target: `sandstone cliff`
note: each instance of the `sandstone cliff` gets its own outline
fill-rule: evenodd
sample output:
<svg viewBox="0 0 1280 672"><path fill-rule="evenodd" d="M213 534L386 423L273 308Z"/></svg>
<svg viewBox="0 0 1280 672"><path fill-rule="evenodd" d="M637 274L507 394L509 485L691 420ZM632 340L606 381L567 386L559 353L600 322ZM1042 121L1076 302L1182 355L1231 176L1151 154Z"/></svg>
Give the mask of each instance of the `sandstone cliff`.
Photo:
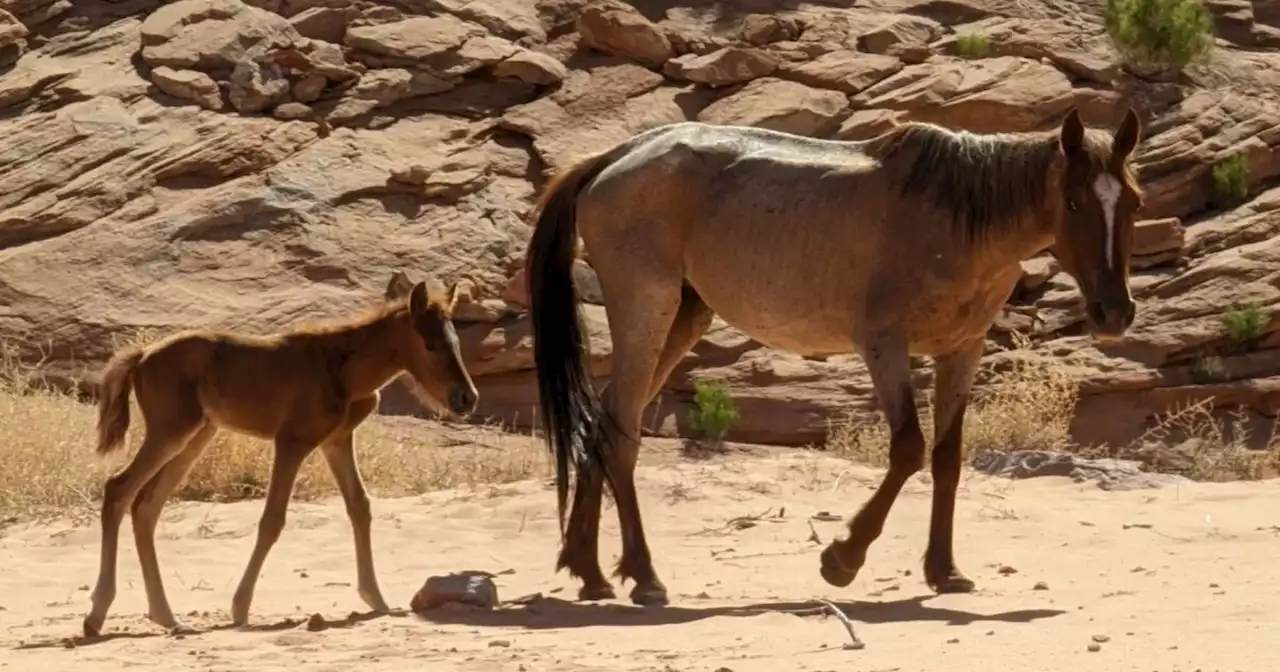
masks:
<svg viewBox="0 0 1280 672"><path fill-rule="evenodd" d="M1120 68L1093 2L978 0L771 0L592 2L581 0L120 0L1 0L0 19L0 337L58 381L89 380L115 343L139 331L194 326L264 331L367 305L393 268L470 280L472 300L462 308L461 334L482 394L481 414L528 427L536 400L521 273L530 202L549 170L652 125L693 119L852 139L869 137L896 119L921 119L982 132L1049 128L1074 104L1092 125L1115 124L1128 104L1139 110L1147 128L1136 158L1147 197L1134 260L1139 319L1125 341L1102 348L1081 335L1074 286L1049 258L1030 260L1015 302L1036 306L1045 323L1032 351L1003 356L1055 358L1082 382L1078 439L1128 442L1158 410L1208 397L1267 419L1280 411L1280 340L1271 330L1280 295L1280 160L1280 3L1212 0L1219 41L1212 61L1179 81L1145 82ZM789 444L820 440L828 422L851 409L872 409L869 380L856 357L812 361L765 349L719 322L671 380L649 422L661 433L680 433L690 404L688 369L730 380L743 415L732 439ZM1241 153L1250 169L1251 198L1229 210L1213 203L1209 172L1221 159ZM1256 305L1262 333L1246 352L1228 351L1222 312L1236 303ZM600 371L607 371L609 344L603 308L586 306ZM987 35L990 50L981 59L958 56L956 36ZM589 301L599 301L590 266L581 262L578 275ZM1028 328L1028 317L1011 313L992 334ZM387 409L413 409L411 403L389 394Z"/></svg>

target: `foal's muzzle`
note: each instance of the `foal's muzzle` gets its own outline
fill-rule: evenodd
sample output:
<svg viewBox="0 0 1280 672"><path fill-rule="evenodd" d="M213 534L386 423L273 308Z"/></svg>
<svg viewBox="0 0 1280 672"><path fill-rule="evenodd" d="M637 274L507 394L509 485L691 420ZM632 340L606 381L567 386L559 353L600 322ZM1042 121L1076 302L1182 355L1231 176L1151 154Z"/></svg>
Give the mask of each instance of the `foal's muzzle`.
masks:
<svg viewBox="0 0 1280 672"><path fill-rule="evenodd" d="M460 386L453 389L449 394L449 402L451 410L458 415L466 415L473 412L478 402L478 393L473 387L462 387Z"/></svg>

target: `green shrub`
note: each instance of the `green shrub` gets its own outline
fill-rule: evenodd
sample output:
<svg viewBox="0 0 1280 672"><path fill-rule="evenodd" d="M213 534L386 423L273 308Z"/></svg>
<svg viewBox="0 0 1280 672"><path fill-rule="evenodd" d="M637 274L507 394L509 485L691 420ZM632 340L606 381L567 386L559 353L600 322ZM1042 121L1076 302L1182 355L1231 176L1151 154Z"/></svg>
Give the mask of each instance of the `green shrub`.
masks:
<svg viewBox="0 0 1280 672"><path fill-rule="evenodd" d="M694 398L698 408L692 412L690 420L693 428L705 437L715 441L721 440L730 427L736 423L740 417L725 383L718 380L695 380L693 385L694 389Z"/></svg>
<svg viewBox="0 0 1280 672"><path fill-rule="evenodd" d="M966 59L982 58L986 56L989 50L989 40L985 35L977 34L961 34L956 36L955 46L955 50L958 55Z"/></svg>
<svg viewBox="0 0 1280 672"><path fill-rule="evenodd" d="M1141 67L1179 71L1190 64L1207 58L1213 46L1213 26L1210 14L1200 0L1107 0L1104 16L1107 31L1116 49L1129 64Z"/></svg>
<svg viewBox="0 0 1280 672"><path fill-rule="evenodd" d="M1248 166L1243 154L1234 154L1215 165L1212 170L1213 196L1214 201L1222 205L1233 205L1243 201L1247 197L1249 172Z"/></svg>
<svg viewBox="0 0 1280 672"><path fill-rule="evenodd" d="M1258 307L1251 305L1239 305L1233 306L1222 314L1221 320L1237 350L1246 350L1254 348L1265 334L1267 319Z"/></svg>

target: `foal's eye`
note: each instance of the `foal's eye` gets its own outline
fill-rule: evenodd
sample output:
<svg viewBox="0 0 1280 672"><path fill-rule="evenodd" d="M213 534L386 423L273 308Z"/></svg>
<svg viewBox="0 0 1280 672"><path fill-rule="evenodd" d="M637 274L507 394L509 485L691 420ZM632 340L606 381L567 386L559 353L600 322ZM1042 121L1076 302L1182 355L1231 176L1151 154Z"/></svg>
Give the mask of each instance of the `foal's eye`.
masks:
<svg viewBox="0 0 1280 672"><path fill-rule="evenodd" d="M1067 207L1070 212L1077 212L1077 206L1074 201L1067 201Z"/></svg>

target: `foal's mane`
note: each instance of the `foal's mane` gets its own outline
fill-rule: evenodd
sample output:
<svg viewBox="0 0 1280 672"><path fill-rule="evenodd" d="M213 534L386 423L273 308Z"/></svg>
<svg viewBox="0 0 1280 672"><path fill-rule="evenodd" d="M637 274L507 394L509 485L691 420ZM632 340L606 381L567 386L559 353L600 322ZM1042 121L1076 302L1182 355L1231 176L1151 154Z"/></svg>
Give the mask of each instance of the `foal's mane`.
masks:
<svg viewBox="0 0 1280 672"><path fill-rule="evenodd" d="M1000 134L983 134L950 130L933 124L909 122L896 127L868 143L869 152L882 161L902 161L902 196L925 199L951 216L954 226L968 243L986 240L1017 227L1027 212L1060 195L1049 191L1050 168L1059 151L1059 131ZM1086 129L1084 149L1091 163L1101 170L1109 162L1111 137L1103 131ZM1125 180L1132 185L1133 180L1126 173Z"/></svg>
<svg viewBox="0 0 1280 672"><path fill-rule="evenodd" d="M395 315L408 311L409 296L381 301L362 312L340 319L298 325L283 335L291 337L320 336L355 333ZM448 313L447 299L428 291L428 307Z"/></svg>

